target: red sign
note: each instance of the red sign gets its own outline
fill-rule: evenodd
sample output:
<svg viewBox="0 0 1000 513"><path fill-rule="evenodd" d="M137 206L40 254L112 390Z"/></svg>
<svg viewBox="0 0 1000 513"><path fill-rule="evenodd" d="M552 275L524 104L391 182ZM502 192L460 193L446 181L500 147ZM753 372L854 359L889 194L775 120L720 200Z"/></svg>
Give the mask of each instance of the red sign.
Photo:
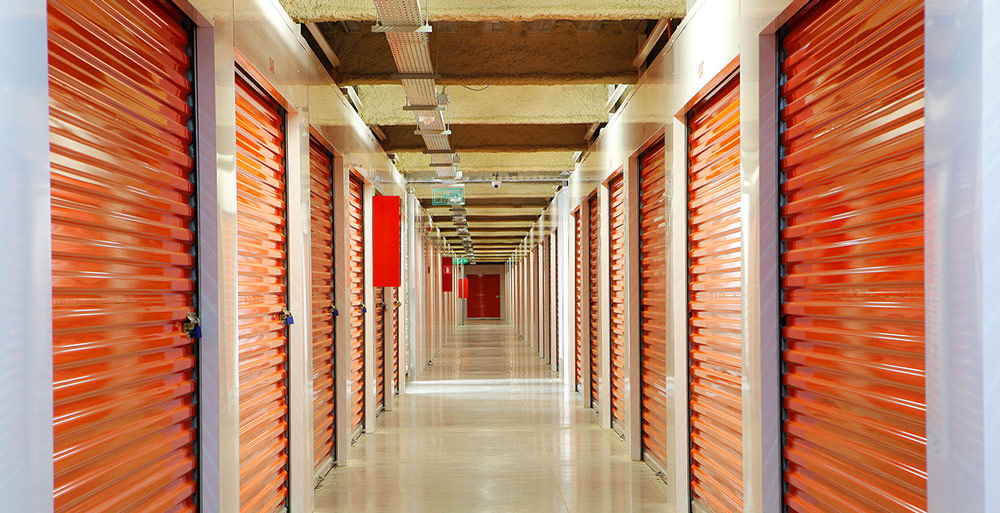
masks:
<svg viewBox="0 0 1000 513"><path fill-rule="evenodd" d="M400 196L382 196L372 197L372 232L373 236L372 249L373 253L372 270L374 287L399 287L401 282L400 257L401 253L400 242Z"/></svg>
<svg viewBox="0 0 1000 513"><path fill-rule="evenodd" d="M468 299L469 285L469 278L461 278L459 281L459 299Z"/></svg>
<svg viewBox="0 0 1000 513"><path fill-rule="evenodd" d="M453 277L452 270L453 266L451 257L441 257L442 273L442 288L443 292L452 292L453 288L452 283Z"/></svg>

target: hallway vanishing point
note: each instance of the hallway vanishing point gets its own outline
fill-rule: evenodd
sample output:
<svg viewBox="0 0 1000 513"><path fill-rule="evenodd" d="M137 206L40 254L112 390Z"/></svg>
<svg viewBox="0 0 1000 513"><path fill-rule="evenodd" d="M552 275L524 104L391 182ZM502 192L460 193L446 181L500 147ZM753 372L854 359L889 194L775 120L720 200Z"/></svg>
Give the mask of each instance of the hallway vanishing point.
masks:
<svg viewBox="0 0 1000 513"><path fill-rule="evenodd" d="M348 465L330 472L315 492L317 513L350 512L446 513L531 512L612 513L666 511L666 486L644 462L630 462L616 432L598 427L594 411L580 407L578 394L559 384L557 375L550 371L529 345L503 324L468 324L458 329L419 378L409 384L396 409L380 415L378 432L359 438Z"/></svg>

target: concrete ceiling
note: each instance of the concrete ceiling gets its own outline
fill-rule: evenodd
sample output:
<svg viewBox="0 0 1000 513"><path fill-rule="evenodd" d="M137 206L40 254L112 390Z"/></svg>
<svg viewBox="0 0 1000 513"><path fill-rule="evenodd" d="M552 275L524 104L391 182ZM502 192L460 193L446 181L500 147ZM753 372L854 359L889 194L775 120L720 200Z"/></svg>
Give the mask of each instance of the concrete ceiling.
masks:
<svg viewBox="0 0 1000 513"><path fill-rule="evenodd" d="M428 11L433 31L427 35L438 90L447 92L449 100L445 113L452 148L459 154L465 193L465 217L477 262L506 262L553 198L558 186L573 172L577 152L585 151L596 129L609 118L611 91L619 84L635 84L639 74L635 61L642 48L650 48L660 20L682 18L686 0L517 0L502 2L479 0L433 0ZM422 138L414 133L417 128L413 112L402 110L407 102L385 34L371 31L376 19L373 0L280 0L295 21L317 24L303 34L341 87L352 87L360 117L373 129L385 151L396 154L396 163L449 244L461 252L462 239L449 207L431 205L432 188L448 185L434 180L437 174ZM325 117L324 101L340 101L318 94L311 108L311 118L318 123L343 121ZM487 182L497 176L503 181L498 190Z"/></svg>
<svg viewBox="0 0 1000 513"><path fill-rule="evenodd" d="M685 0L512 0L501 2L486 0L435 0L430 6L429 16L432 21L515 21L565 19L578 20L608 20L678 18L685 14ZM345 20L376 20L373 0L282 0L282 4L289 15L298 22Z"/></svg>

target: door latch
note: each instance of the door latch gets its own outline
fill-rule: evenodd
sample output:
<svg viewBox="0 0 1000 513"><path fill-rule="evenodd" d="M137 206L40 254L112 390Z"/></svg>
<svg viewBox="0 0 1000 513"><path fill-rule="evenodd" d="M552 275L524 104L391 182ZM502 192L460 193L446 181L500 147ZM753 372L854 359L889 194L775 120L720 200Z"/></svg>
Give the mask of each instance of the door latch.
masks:
<svg viewBox="0 0 1000 513"><path fill-rule="evenodd" d="M294 324L294 319L290 311L286 308L282 308L282 311L278 314L279 319L282 323L286 325L290 325Z"/></svg>
<svg viewBox="0 0 1000 513"><path fill-rule="evenodd" d="M194 313L187 313L186 320L181 323L181 330L185 335L186 337L194 339L202 337L202 331L199 317Z"/></svg>

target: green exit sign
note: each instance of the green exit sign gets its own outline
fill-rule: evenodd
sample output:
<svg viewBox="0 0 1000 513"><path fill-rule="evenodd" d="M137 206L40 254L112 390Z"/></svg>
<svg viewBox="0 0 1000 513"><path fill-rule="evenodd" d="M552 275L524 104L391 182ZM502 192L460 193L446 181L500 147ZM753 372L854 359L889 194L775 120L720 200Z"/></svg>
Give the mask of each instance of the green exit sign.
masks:
<svg viewBox="0 0 1000 513"><path fill-rule="evenodd" d="M458 265L466 265L470 262L468 258L461 258L455 257L457 258L453 258L453 264Z"/></svg>
<svg viewBox="0 0 1000 513"><path fill-rule="evenodd" d="M465 192L464 188L454 187L441 187L439 188L432 188L432 205L438 206L445 205L465 205Z"/></svg>

